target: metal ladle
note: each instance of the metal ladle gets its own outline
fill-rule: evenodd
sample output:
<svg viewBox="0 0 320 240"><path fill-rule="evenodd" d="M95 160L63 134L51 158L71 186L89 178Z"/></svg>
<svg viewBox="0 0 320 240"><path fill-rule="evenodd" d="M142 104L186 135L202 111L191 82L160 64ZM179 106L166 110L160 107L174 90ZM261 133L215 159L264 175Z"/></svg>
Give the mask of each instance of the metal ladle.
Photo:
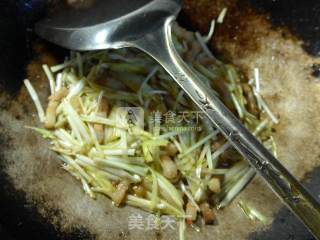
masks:
<svg viewBox="0 0 320 240"><path fill-rule="evenodd" d="M320 205L304 187L287 170L239 121L205 85L201 81L196 75L184 62L175 50L171 35L171 25L181 8L180 0L90 0L93 5L89 8L70 9L62 12L55 16L47 18L36 25L36 32L44 38L54 43L69 49L82 50L115 49L129 47L138 48L152 57L168 72L177 83L225 136L239 153L248 160L252 167L262 176L272 189L293 213L306 225L316 238L320 240Z"/></svg>

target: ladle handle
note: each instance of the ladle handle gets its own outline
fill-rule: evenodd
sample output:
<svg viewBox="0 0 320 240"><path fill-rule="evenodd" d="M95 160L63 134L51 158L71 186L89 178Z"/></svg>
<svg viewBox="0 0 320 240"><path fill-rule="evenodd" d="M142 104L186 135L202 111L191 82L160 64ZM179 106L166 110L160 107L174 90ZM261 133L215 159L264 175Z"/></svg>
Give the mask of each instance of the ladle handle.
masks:
<svg viewBox="0 0 320 240"><path fill-rule="evenodd" d="M162 65L165 69L188 95L230 142L233 146L243 157L247 159L252 167L262 176L272 189L292 212L303 222L314 236L320 240L320 205L315 199L299 182L242 124L223 104L201 81L193 71L189 68L176 51L171 36L171 27L173 18L165 20L165 24L154 32L145 36L141 39L134 41L133 46L137 47L151 56Z"/></svg>

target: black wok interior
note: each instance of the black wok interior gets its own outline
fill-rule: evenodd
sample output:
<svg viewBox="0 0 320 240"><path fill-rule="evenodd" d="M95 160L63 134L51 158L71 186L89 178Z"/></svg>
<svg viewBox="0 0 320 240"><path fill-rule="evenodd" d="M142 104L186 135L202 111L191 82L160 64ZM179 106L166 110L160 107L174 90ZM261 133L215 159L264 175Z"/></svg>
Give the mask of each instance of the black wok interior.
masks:
<svg viewBox="0 0 320 240"><path fill-rule="evenodd" d="M45 14L48 6L47 2L43 0L0 0L0 55L1 59L0 70L0 91L6 91L13 98L18 91L25 76L25 65L33 58L32 45L32 41L38 41L32 30L33 24ZM73 233L67 236L59 232L43 218L32 207L26 205L26 201L23 192L17 192L13 187L9 179L1 169L3 155L0 151L0 239L25 239L25 238L53 240L64 239L94 239L85 229L75 229ZM300 1L302 0L245 0L251 2L254 7L259 11L265 13L270 13L270 17L275 27L279 26L287 26L296 36L304 41L304 46L307 52L316 56L320 55L320 2L316 0ZM313 239L304 227L286 210L282 209L279 213L274 222L272 229L266 232L252 234L251 239L289 239L304 240ZM319 193L315 192L320 179L320 169L316 169L310 176L311 181L305 184L313 191L316 197ZM0 135L0 144L4 145L9 144L9 139ZM178 20L185 26L189 26L182 13ZM63 54L63 50L56 47L52 46L57 51ZM7 106L0 106L2 110Z"/></svg>
<svg viewBox="0 0 320 240"><path fill-rule="evenodd" d="M152 1L150 0L136 0L130 1L130 4L125 4L128 2L125 0L111 0L107 1L101 0L95 0L90 8L78 9L66 8L58 14L55 18L55 27L69 28L73 28L89 26L110 21L114 20L127 14L139 9ZM89 18L85 16L95 16L95 18ZM61 19L61 15L63 16ZM67 21L65 20L67 17ZM112 8L109 7L112 6Z"/></svg>

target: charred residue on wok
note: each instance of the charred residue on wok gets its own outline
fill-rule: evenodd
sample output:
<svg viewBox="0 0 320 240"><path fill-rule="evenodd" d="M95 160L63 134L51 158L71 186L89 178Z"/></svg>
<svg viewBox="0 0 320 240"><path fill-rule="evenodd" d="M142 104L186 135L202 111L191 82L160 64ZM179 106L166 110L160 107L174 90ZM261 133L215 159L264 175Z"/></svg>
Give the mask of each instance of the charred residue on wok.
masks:
<svg viewBox="0 0 320 240"><path fill-rule="evenodd" d="M58 225L52 225L52 223L60 214L59 210L51 209L47 209L46 215L44 216L39 213L39 208L28 201L26 194L21 188L19 191L13 183L12 176L8 175L4 170L8 167L8 164L12 164L9 159L7 159L4 153L10 148L17 146L17 141L10 137L3 128L0 134L0 166L2 170L0 172L0 181L1 183L0 188L1 194L0 203L1 205L0 212L2 219L6 221L1 223L12 236L19 239L25 237L26 234L33 239L37 239L44 238L50 240L66 239L70 240L83 239L93 239L93 236L84 228L80 226L75 226L69 234L61 231L59 231ZM0 120L0 128L5 127Z"/></svg>
<svg viewBox="0 0 320 240"><path fill-rule="evenodd" d="M37 57L24 69L24 58L18 59L17 55L13 56L14 50L6 58L8 65L12 65L6 70L1 78L0 115L0 163L1 169L0 173L1 191L1 195L0 199L1 207L0 212L3 220L1 223L14 237L21 238L27 235L36 239L43 238L52 240L61 239L94 239L94 236L85 228L81 224L75 225L66 230L61 223L64 216L59 208L44 204L47 199L42 193L52 191L50 189L44 190L35 188L31 190L25 187L34 185L36 181L40 180L44 173L49 178L48 173L41 164L41 158L35 153L31 162L26 160L24 152L29 152L28 145L35 145L34 151L41 152L41 145L35 134L26 134L24 125L33 118L31 112L33 112L29 97L25 92L20 89L21 85L21 81L26 75L38 83L38 87L46 94L45 80L42 74L41 67L41 63L54 64L55 58L41 43L34 46ZM33 176L35 168L40 170L37 173L38 178ZM32 195L39 194L39 198L32 198ZM29 190L33 193L27 194ZM50 45L46 47L52 49ZM2 52L4 55L8 52ZM8 169L14 170L14 173Z"/></svg>
<svg viewBox="0 0 320 240"><path fill-rule="evenodd" d="M264 11L255 9L262 1L209 1L205 0L199 1L186 0L185 14L196 29L200 29L202 33L206 33L211 19L216 17L223 7L228 7L228 12L223 25L217 26L211 45L217 53L224 57L237 66L250 78L254 67L259 68L261 74L263 95L273 110L280 118L280 123L276 129L276 141L279 145L279 157L290 170L300 179L308 172L312 172L320 163L318 147L319 139L313 132L320 127L318 123L319 117L317 106L319 102L320 87L317 74L320 59L315 56L317 52L309 48L317 49L319 45L316 28L319 22L315 22L309 26L306 22L296 27L297 21L301 20L301 10L308 16L309 21L319 21L314 19L314 14L317 15L318 3L311 1L301 9L295 7L305 3L294 1L289 1L294 5L285 5L286 11L281 12L282 16L269 12L265 5L288 4L288 1L264 1ZM265 207L271 209L280 208L281 204L269 207L267 202ZM254 8L249 2L257 3ZM271 235L265 234L267 240ZM307 230L303 228L304 233L305 235ZM291 13L285 17L289 10ZM298 11L298 16L293 12ZM304 27L309 29L304 32ZM291 231L286 230L286 235ZM193 11L194 7L199 10ZM291 225L290 220L287 226ZM313 34L313 38L309 37Z"/></svg>
<svg viewBox="0 0 320 240"><path fill-rule="evenodd" d="M319 1L315 0L303 1L296 0L286 1L280 1L268 0L262 1L254 0L250 0L253 6L261 13L268 13L270 17L270 20L274 26L286 27L295 35L303 41L303 46L309 54L316 56L320 56L320 45L319 41L320 35L319 29L320 31L320 5Z"/></svg>

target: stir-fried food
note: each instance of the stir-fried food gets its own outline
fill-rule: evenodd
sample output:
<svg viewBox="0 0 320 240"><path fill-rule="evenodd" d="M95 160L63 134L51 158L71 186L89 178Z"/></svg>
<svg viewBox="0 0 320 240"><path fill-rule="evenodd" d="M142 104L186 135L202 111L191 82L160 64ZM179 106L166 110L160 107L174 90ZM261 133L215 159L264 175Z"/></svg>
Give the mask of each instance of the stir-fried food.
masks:
<svg viewBox="0 0 320 240"><path fill-rule="evenodd" d="M50 148L57 153L63 164L63 168L82 183L83 189L90 197L95 198L97 194L102 194L110 198L116 207L127 204L161 216L165 214L176 217L180 222L180 236L182 240L185 224L194 225L197 219L201 218L205 224L213 224L215 220L215 210L227 206L251 180L254 175L254 171L219 133L171 78L158 64L144 54L133 49L122 49L83 53L71 53L69 58L60 65L43 67L49 81L51 94L48 99L46 111L44 111L37 95L29 80L25 80L25 84L36 106L43 128L32 128L50 141ZM278 121L266 104L260 94L259 69L254 70L254 78L249 81L237 71L235 67L217 60L206 46L204 37L176 26L174 32L174 41L177 50L208 88L212 90L267 147L276 154L274 141L272 137L272 124ZM248 216L261 219L262 217L241 203L241 207Z"/></svg>

